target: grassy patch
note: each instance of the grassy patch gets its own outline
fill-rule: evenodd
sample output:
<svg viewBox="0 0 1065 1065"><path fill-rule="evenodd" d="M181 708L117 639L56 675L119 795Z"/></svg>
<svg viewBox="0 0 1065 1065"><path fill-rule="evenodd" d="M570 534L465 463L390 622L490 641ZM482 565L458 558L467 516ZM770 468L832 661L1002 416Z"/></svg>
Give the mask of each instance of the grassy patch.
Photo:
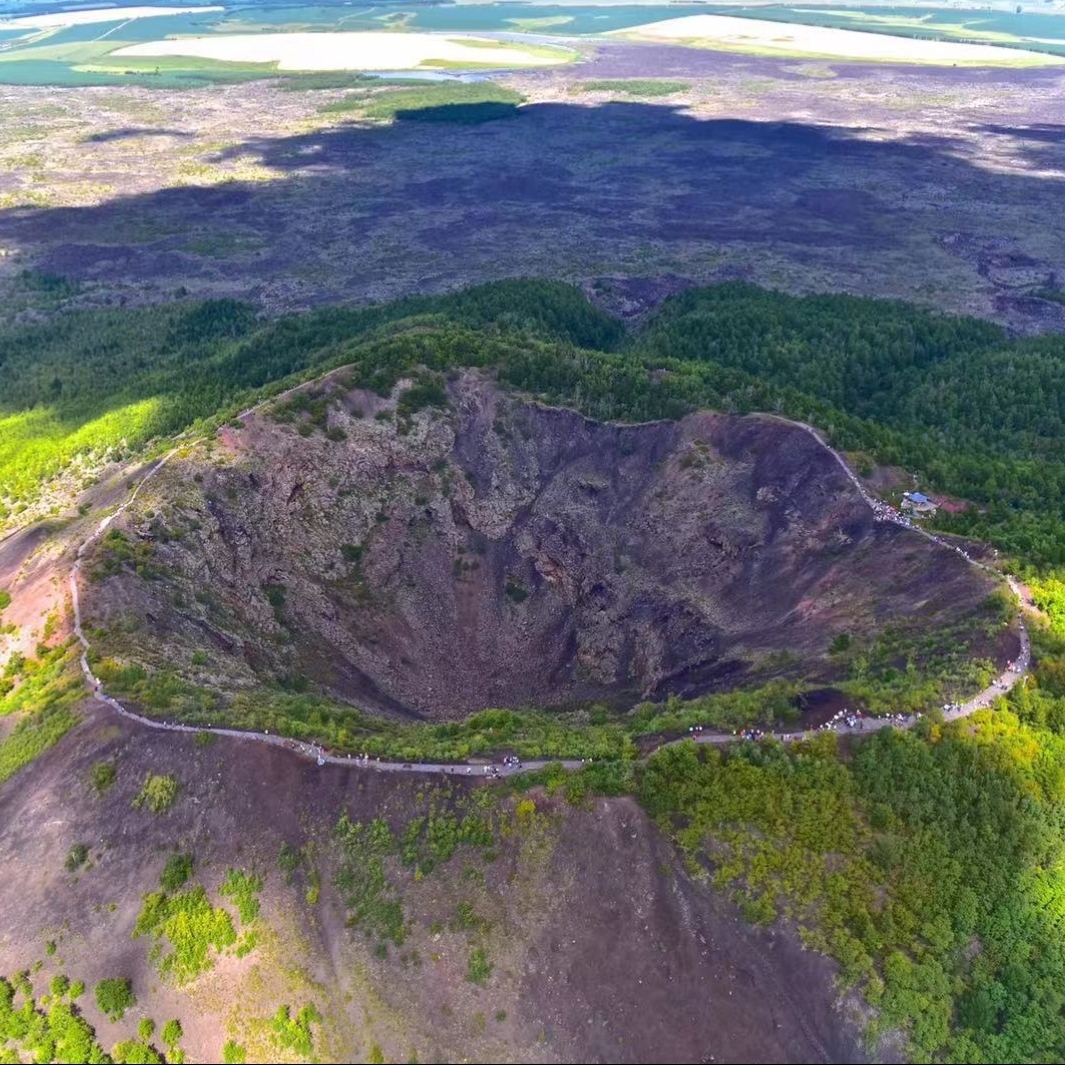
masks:
<svg viewBox="0 0 1065 1065"><path fill-rule="evenodd" d="M484 857L493 856L497 843L497 830L493 817L491 796L484 792L450 805L440 796L434 796L428 803L426 813L407 822L398 836L394 834L388 823L381 819L366 823L352 822L345 811L339 819L334 835L339 859L335 883L348 911L348 925L361 928L382 947L389 941L398 946L403 944L407 933L398 878L403 865L412 868L417 879L429 875L439 866L447 862L463 847L477 848Z"/></svg>
<svg viewBox="0 0 1065 1065"><path fill-rule="evenodd" d="M0 682L0 716L17 715L17 723L10 733L0 741L0 782L5 780L57 742L79 719L74 707L84 695L84 688L77 667L77 653L71 644L45 651L38 659L11 658Z"/></svg>
<svg viewBox="0 0 1065 1065"><path fill-rule="evenodd" d="M149 671L137 663L126 663L110 657L98 657L94 653L93 670L107 691L134 702L146 711L165 712L174 716L183 716L188 720L198 720L201 713L205 722L211 719L210 711L217 708L217 698L211 693L193 686L168 670ZM198 746L207 746L213 741L197 738Z"/></svg>
<svg viewBox="0 0 1065 1065"><path fill-rule="evenodd" d="M290 1006L282 1005L270 1022L275 1044L279 1049L293 1052L309 1059L314 1051L312 1025L320 1025L323 1018L313 1004L308 1004L300 1008L295 1017L292 1016Z"/></svg>
<svg viewBox="0 0 1065 1065"><path fill-rule="evenodd" d="M222 1060L225 1065L244 1065L247 1059L247 1055L246 1048L241 1044L231 1039L224 1044L222 1051Z"/></svg>
<svg viewBox="0 0 1065 1065"><path fill-rule="evenodd" d="M221 894L232 901L237 908L242 924L249 924L256 920L260 911L260 904L258 896L263 886L263 876L236 869L228 869L220 889Z"/></svg>
<svg viewBox="0 0 1065 1065"><path fill-rule="evenodd" d="M494 967L489 961L483 947L476 947L471 950L468 957L466 980L479 986L485 986Z"/></svg>
<svg viewBox="0 0 1065 1065"><path fill-rule="evenodd" d="M183 1037L183 1029L180 1021L176 1019L167 1021L162 1030L161 1038L165 1046L172 1048L176 1047L180 1042Z"/></svg>
<svg viewBox="0 0 1065 1065"><path fill-rule="evenodd" d="M231 916L224 908L212 906L203 887L199 885L178 894L155 892L145 895L132 937L151 936L157 940L150 953L150 959L156 963L161 974L181 985L190 982L213 966L213 955L237 944L237 937Z"/></svg>
<svg viewBox="0 0 1065 1065"><path fill-rule="evenodd" d="M686 91L691 87L689 83L677 81L654 79L619 79L617 80L591 80L578 82L571 87L570 91L574 93L587 93L594 92L619 94L641 98L653 98L671 95Z"/></svg>
<svg viewBox="0 0 1065 1065"><path fill-rule="evenodd" d="M93 789L98 795L102 795L112 787L117 778L117 765L112 761L101 761L94 764L90 772L90 782Z"/></svg>
<svg viewBox="0 0 1065 1065"><path fill-rule="evenodd" d="M466 124L506 117L517 113L516 109L525 99L520 93L488 82L465 83L445 82L411 88L390 90L376 95L368 102L363 110L365 117L378 120L403 119L421 121L455 121Z"/></svg>
<svg viewBox="0 0 1065 1065"><path fill-rule="evenodd" d="M141 790L133 802L134 808L139 809L146 808L154 813L161 813L170 809L176 800L179 792L179 785L175 776L147 773Z"/></svg>

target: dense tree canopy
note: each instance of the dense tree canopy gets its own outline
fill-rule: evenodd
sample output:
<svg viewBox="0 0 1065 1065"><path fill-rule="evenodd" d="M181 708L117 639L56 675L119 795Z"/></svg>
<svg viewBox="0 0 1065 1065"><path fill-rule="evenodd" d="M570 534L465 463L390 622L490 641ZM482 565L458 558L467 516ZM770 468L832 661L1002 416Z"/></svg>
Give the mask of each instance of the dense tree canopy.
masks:
<svg viewBox="0 0 1065 1065"><path fill-rule="evenodd" d="M417 297L368 308L332 307L263 323L246 305L229 300L62 314L47 322L0 327L0 496L11 506L33 497L41 484L83 454L118 456L206 419L234 413L241 403L292 378L346 362L358 363L366 379L383 385L418 362L437 368L491 364L507 382L608 418L643 419L676 416L697 407L777 412L813 422L830 433L837 444L919 472L929 485L969 500L976 506L945 521L955 531L988 537L1029 565L1065 565L1065 531L1059 518L1065 503L1065 338L1010 339L994 324L937 314L901 303L836 296L791 297L738 283L693 290L667 301L643 328L631 334L569 286L540 280L488 284L449 296Z"/></svg>

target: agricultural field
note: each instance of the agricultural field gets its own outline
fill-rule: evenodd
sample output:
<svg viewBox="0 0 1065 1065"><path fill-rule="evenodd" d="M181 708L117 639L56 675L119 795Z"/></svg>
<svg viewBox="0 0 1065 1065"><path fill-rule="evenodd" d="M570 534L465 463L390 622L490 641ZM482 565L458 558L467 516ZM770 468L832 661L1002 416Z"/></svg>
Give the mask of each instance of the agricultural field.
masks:
<svg viewBox="0 0 1065 1065"><path fill-rule="evenodd" d="M663 37L727 51L856 60L1023 65L1052 64L1065 55L1065 28L1052 9L955 11L915 6L891 7L872 4L857 8L709 5L714 14L679 19L666 3L624 4L443 3L428 5L270 2L251 4L230 1L217 4L134 6L64 12L60 4L0 4L0 84L82 85L136 83L170 88L271 77L289 70L459 70L510 69L568 61L595 50L606 34L621 34L652 41ZM661 26L660 12L676 25ZM365 34L387 38L366 43Z"/></svg>
<svg viewBox="0 0 1065 1065"><path fill-rule="evenodd" d="M959 34L947 33L944 40L933 37L912 37L890 32L887 28L897 24L889 20L856 22L857 29L813 26L723 15L698 15L664 20L615 32L636 40L669 40L703 48L732 50L755 54L781 54L797 57L923 64L1040 66L1060 64L1065 57L1019 48L1007 49L997 46L1002 43L1017 44L1019 39L1003 35L974 33L978 42L991 40L996 43L971 43L956 39ZM934 32L935 24L912 20L917 26L926 25ZM868 33L865 26L876 26L884 32ZM1062 41L1050 41L1060 47Z"/></svg>

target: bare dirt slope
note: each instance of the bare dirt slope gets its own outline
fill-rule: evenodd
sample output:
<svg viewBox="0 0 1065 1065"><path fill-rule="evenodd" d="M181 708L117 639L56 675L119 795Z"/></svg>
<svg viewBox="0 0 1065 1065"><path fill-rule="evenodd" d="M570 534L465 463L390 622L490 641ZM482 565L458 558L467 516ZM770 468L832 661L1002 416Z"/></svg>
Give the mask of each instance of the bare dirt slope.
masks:
<svg viewBox="0 0 1065 1065"><path fill-rule="evenodd" d="M319 687L366 708L437 718L453 717L488 706L559 705L598 699L625 703L677 693L687 696L780 671L832 677L826 651L839 633L869 634L896 620L931 629L976 612L992 585L957 556L893 526L878 524L832 456L807 433L779 420L700 413L681 420L633 426L601 423L507 395L482 376L466 373L448 385L447 408L403 414L403 385L388 399L347 387L339 371L169 463L117 524L123 543L103 541L88 568L97 577L82 597L95 648L154 668L169 667L194 683L232 692L268 681Z"/></svg>
<svg viewBox="0 0 1065 1065"><path fill-rule="evenodd" d="M659 832L629 800L604 800L585 810L540 795L516 817L514 800L499 796L499 841L493 859L466 847L425 877L413 877L392 859L385 866L402 899L408 930L403 946L382 952L356 928L346 927L347 912L332 885L336 863L329 830L342 809L359 822L381 815L398 829L436 802L453 805L471 792L458 780L442 785L340 767L319 768L278 751L223 738L204 748L190 736L164 735L92 710L89 720L0 790L0 969L9 973L43 962L38 983L60 970L90 985L104 977L130 976L139 1004L118 1026L105 1022L88 995L82 1004L105 1046L134 1030L140 1017L181 1018L189 1061L217 1061L225 1037L243 1042L251 1060L281 1060L264 1023L282 1005L315 1004L325 1019L315 1029L315 1054L322 1060L365 1061L376 1044L386 1060L687 1062L863 1061L848 1020L839 1014L831 962L801 949L784 931L752 931L719 899L680 870ZM181 989L159 975L148 956L150 941L131 937L143 894L156 889L167 855L178 849L195 855L196 875L213 900L226 868L258 869L265 877L257 945L246 957L220 956L212 970ZM130 807L147 772L174 774L182 789L172 810L157 815ZM287 884L276 863L281 843L304 848L322 881L320 900L307 903L308 864ZM117 766L117 783L100 797L89 786L90 767L102 759ZM480 944L492 969L482 988L465 979L472 945ZM79 841L89 845L89 863L72 874L63 861ZM455 920L464 902L465 931Z"/></svg>

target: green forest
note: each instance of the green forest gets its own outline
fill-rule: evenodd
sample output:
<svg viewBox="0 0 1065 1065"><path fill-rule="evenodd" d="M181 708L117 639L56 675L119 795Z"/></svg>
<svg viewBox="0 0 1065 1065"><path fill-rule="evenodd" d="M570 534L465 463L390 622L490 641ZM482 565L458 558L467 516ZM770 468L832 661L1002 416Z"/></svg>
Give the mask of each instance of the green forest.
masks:
<svg viewBox="0 0 1065 1065"><path fill-rule="evenodd" d="M593 792L632 791L684 854L692 871L729 891L754 922L788 918L811 946L838 959L842 976L875 1007L872 1034L902 1030L917 1061L1061 1061L1065 1047L1065 337L1014 339L990 323L942 315L905 304L840 296L791 297L738 283L687 291L633 330L596 309L573 287L541 281L514 281L370 308L327 308L265 322L248 306L228 300L58 314L43 323L0 326L0 494L8 527L51 480L81 463L87 478L100 460L160 452L177 433L204 434L259 400L332 367L350 365L352 380L384 392L409 370L486 366L507 385L609 420L672 418L700 408L780 414L812 423L860 461L900 466L929 487L969 502L968 510L938 517L939 527L994 543L1015 571L1031 577L1049 622L1033 626L1034 675L991 710L948 726L930 716L919 730L840 739L829 733L786 749L772 740L716 750L683 742L638 760L639 737L701 722L729 729L757 719L788 720L794 691L778 686L685 704L639 707L623 722L593 709L576 717L489 710L464 722L427 729L394 726L290 692L255 707L235 702L229 719L295 735L327 735L358 750L400 752L406 757L461 758L507 746L524 754L579 752L598 761L574 777L551 771L523 783L562 788L574 802ZM0 758L0 780L31 758L74 721L64 670L74 657L63 650L25 669L34 681L0 693L9 710L25 713L38 691L45 712L19 722L19 748ZM164 697L189 720L212 720L218 709L201 693L167 689L166 679L104 661L96 668L109 685L134 691L145 705Z"/></svg>
<svg viewBox="0 0 1065 1065"><path fill-rule="evenodd" d="M703 406L737 412L767 411L809 421L828 433L835 446L914 472L925 486L958 496L974 506L939 521L951 531L988 539L1026 569L1065 566L1065 337L1010 339L998 326L891 302L840 296L791 297L739 283L692 290L669 300L635 332L596 309L573 287L539 280L491 283L449 296L412 298L369 308L333 307L262 322L251 307L229 300L59 314L46 323L0 326L0 502L10 522L46 481L88 457L124 457L183 431L201 431L264 395L330 367L352 362L367 381L383 388L405 369L421 364L440 370L472 365L494 367L506 383L604 418L632 420L673 417Z"/></svg>
<svg viewBox="0 0 1065 1065"><path fill-rule="evenodd" d="M735 895L750 919L768 922L783 914L801 926L806 943L839 959L845 982L855 984L878 1010L874 1031L905 1030L910 1036L916 1060L971 1062L1058 1061L1065 1052L1065 739L1061 731L1065 701L1057 688L1044 688L1047 673L1061 668L1065 645L1056 639L1042 646L1046 659L1033 690L1021 689L1009 704L948 726L928 724L918 734L888 730L838 751L834 733L785 750L779 743L745 744L720 752L689 744L660 750L641 773L637 793L693 864Z"/></svg>

